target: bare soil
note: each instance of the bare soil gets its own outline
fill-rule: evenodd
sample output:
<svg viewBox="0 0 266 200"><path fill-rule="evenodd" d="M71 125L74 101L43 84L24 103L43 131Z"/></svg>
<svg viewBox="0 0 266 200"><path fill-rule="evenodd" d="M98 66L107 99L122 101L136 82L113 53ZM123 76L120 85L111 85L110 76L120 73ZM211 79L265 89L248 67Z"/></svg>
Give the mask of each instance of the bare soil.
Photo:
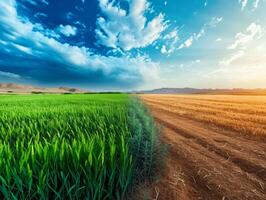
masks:
<svg viewBox="0 0 266 200"><path fill-rule="evenodd" d="M169 145L169 153L166 162L166 167L162 172L160 180L151 184L148 188L151 195L150 199L155 199L170 200L174 199L189 200L199 199L206 200L214 200L218 199L223 200L266 200L266 145L265 140L261 140L257 137L251 138L233 131L227 130L180 116L171 111L162 109L160 104L156 105L147 101L157 122L165 127L162 137L163 142Z"/></svg>

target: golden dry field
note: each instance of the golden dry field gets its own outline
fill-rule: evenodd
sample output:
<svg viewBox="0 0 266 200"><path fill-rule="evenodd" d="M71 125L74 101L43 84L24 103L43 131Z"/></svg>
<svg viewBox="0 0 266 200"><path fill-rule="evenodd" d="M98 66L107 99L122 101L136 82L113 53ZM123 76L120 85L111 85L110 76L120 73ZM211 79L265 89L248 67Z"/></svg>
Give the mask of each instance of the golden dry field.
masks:
<svg viewBox="0 0 266 200"><path fill-rule="evenodd" d="M157 95L143 95L142 97L148 104L152 106L156 106L156 109L161 109L165 111L173 113L179 116L185 117L190 119L215 125L226 129L230 129L238 132L243 134L244 133L256 135L266 135L266 96L254 96L232 95L160 95L159 99Z"/></svg>
<svg viewBox="0 0 266 200"><path fill-rule="evenodd" d="M162 140L169 148L169 153L166 159L166 166L163 172L160 180L153 184L151 194L154 199L173 200L171 199L194 200L202 199L207 200L229 200L233 199L242 200L259 200L266 199L266 96L220 95L161 95L145 94L139 96L150 109L158 124L163 126Z"/></svg>

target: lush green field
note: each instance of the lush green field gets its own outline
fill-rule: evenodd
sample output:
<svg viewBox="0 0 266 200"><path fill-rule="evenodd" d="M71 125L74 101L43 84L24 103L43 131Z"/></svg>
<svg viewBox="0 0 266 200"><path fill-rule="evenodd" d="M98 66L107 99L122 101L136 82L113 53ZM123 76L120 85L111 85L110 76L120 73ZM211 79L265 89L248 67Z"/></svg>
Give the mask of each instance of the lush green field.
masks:
<svg viewBox="0 0 266 200"><path fill-rule="evenodd" d="M156 130L152 120L143 106L135 100L130 99L127 95L122 94L96 95L83 94L79 95L0 95L0 199L99 199L125 199L128 191L134 183L152 174L152 170L155 163L155 151L157 143L156 136Z"/></svg>

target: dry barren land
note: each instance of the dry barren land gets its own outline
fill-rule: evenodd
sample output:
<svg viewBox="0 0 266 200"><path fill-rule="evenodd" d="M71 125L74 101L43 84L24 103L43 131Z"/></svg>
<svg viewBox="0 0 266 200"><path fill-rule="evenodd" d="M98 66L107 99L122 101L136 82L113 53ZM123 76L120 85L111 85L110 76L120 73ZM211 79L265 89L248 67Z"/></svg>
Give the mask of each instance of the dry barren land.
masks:
<svg viewBox="0 0 266 200"><path fill-rule="evenodd" d="M266 96L213 95L142 95L140 96L150 108L157 122L164 126L162 140L169 145L169 153L167 157L165 170L162 172L161 179L152 185L152 197L165 200L170 199L205 199L214 200L218 199L225 200L229 199L254 200L262 200L266 199L266 111Z"/></svg>

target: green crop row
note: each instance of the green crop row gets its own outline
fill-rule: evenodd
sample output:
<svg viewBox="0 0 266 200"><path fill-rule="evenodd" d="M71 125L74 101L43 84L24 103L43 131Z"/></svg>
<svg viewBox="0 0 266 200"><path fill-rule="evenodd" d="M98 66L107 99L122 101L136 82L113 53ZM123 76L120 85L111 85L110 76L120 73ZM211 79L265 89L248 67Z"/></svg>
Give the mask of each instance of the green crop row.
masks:
<svg viewBox="0 0 266 200"><path fill-rule="evenodd" d="M152 119L143 105L123 94L88 95L14 95L0 96L0 199L93 199L97 200L106 199L126 199L128 191L134 183L139 182L151 175L155 165L157 144L156 129Z"/></svg>

